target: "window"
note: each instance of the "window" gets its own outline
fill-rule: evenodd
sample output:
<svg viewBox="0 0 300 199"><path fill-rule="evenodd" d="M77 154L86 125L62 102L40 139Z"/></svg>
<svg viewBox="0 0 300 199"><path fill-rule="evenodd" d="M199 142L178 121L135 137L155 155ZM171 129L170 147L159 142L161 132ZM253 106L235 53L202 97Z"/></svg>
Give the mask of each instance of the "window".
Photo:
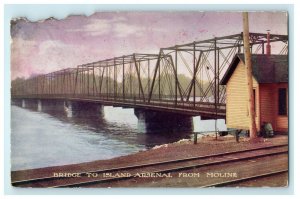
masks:
<svg viewBox="0 0 300 199"><path fill-rule="evenodd" d="M287 89L285 88L279 88L278 91L278 114L281 115L287 115Z"/></svg>

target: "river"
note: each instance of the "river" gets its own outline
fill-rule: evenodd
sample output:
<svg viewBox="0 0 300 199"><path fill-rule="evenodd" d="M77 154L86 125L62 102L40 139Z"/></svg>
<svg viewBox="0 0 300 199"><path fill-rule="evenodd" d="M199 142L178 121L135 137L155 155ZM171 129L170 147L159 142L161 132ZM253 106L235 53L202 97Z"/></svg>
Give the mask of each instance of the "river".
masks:
<svg viewBox="0 0 300 199"><path fill-rule="evenodd" d="M131 154L139 151L148 149L156 145L175 142L181 139L191 138L193 132L183 132L177 133L166 132L154 133L141 131L138 126L138 121L134 113L133 109L126 109L104 106L104 113L100 116L92 118L72 118L68 117L64 114L56 112L48 113L40 112L12 105L11 108L11 170L18 170L38 168L100 160ZM199 117L193 117L195 131L210 130L214 129L214 120L209 120L201 121ZM224 120L218 120L218 128L221 130L226 129Z"/></svg>

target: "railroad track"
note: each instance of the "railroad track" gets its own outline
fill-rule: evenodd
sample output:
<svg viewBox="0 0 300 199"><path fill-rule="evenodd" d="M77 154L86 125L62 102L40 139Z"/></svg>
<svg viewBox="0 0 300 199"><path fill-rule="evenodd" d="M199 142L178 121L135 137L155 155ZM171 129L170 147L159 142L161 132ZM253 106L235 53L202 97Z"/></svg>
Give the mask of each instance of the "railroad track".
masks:
<svg viewBox="0 0 300 199"><path fill-rule="evenodd" d="M206 155L173 160L169 161L156 162L145 164L139 164L122 167L88 171L78 173L81 177L78 178L74 177L71 178L67 177L58 177L50 176L46 177L13 181L11 185L21 187L51 187L55 188L64 187L82 187L96 184L109 183L116 181L132 179L136 177L135 174L140 172L147 173L169 173L187 170L190 169L223 164L233 162L249 160L269 156L284 154L288 153L288 147L287 143L282 145L278 145L241 150L229 152ZM118 173L126 173L126 176L114 175ZM88 177L92 174L98 177ZM210 185L213 186L222 186L222 184L218 185ZM105 176L108 172L111 176Z"/></svg>

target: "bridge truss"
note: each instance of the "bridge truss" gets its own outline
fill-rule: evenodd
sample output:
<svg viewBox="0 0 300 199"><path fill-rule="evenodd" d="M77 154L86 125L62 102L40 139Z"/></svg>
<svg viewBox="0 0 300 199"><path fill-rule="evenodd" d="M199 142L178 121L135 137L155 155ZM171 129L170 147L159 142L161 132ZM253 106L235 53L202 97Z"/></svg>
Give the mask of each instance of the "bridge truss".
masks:
<svg viewBox="0 0 300 199"><path fill-rule="evenodd" d="M12 84L12 96L28 96L32 95L49 96L71 96L95 98L118 102L139 103L151 105L161 105L169 107L179 107L196 110L209 109L217 115L220 114L224 116L226 95L225 87L219 84L221 78L230 64L233 57L238 53L243 53L243 33L237 34L189 43L160 49L158 54L133 54L94 62L80 65L75 68L69 68L43 75L39 75L26 80L17 84ZM255 33L249 33L251 50L253 54L264 54L267 41L267 34ZM273 54L288 54L288 37L285 35L278 35L270 34L270 41L272 45Z"/></svg>

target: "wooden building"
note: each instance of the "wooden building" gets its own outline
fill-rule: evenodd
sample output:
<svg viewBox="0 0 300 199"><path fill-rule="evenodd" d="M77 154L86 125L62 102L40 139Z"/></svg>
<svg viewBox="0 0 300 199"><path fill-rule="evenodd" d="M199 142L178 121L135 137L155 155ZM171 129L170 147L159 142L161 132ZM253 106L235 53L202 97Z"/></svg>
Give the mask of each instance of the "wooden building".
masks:
<svg viewBox="0 0 300 199"><path fill-rule="evenodd" d="M275 132L288 132L288 59L287 55L260 55L256 54L251 57L253 70L252 74L253 82L253 89L255 104L256 125L259 132L264 121L271 123ZM224 75L221 81L221 85L226 85L226 123L228 128L249 129L250 117L247 102L247 91L246 70L244 58L244 54L237 54L234 58L225 74Z"/></svg>

